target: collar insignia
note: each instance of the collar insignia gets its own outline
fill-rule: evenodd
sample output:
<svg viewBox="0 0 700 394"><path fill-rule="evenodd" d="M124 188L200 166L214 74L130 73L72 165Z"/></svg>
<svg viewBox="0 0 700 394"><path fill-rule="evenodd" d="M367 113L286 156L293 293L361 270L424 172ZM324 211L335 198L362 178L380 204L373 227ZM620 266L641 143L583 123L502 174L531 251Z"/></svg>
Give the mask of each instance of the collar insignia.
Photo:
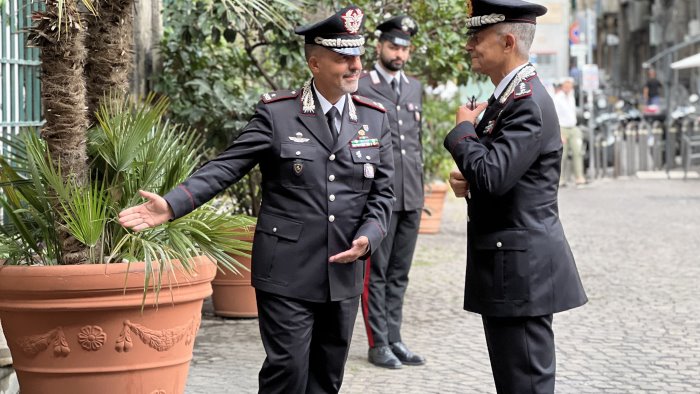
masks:
<svg viewBox="0 0 700 394"><path fill-rule="evenodd" d="M315 114L315 102L313 97L313 93L311 87L311 80L304 83L302 90L302 112L306 114Z"/></svg>

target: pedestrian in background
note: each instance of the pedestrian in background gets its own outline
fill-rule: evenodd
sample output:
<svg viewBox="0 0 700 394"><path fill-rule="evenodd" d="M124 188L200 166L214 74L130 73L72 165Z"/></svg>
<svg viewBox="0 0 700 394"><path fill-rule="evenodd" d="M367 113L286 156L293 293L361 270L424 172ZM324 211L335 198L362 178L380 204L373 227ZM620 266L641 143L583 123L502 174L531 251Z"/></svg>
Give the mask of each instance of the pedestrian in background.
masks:
<svg viewBox="0 0 700 394"><path fill-rule="evenodd" d="M417 240L422 208L424 203L421 133L422 86L419 81L404 74L403 69L410 57L412 37L418 30L415 20L405 15L399 15L386 20L376 27L381 33L376 46L377 60L372 70L365 72L360 80L358 93L380 103L387 111L391 131L395 172L394 185L395 200L387 235L379 247L367 261L366 284L362 298L362 305L369 346L368 361L376 366L394 369L406 365L423 365L426 359L412 351L404 344L401 334L403 299L409 281L408 277Z"/></svg>
<svg viewBox="0 0 700 394"><path fill-rule="evenodd" d="M657 78L655 69L650 68L647 72L647 80L643 88L643 95L644 101L646 105L659 105L661 98L662 85Z"/></svg>
<svg viewBox="0 0 700 394"><path fill-rule="evenodd" d="M573 175L576 185L582 185L586 183L583 166L584 166L582 145L583 145L581 128L577 127L577 116L576 103L574 93L574 78L566 77L561 80L560 88L553 98L559 122L563 147L563 154L562 159L560 185L565 186L570 179L573 171Z"/></svg>
<svg viewBox="0 0 700 394"><path fill-rule="evenodd" d="M468 2L467 26L471 28L466 47L471 57L473 71L487 75L496 87L490 100L473 108L469 105L459 106L456 117L456 126L446 137L444 145L452 155L459 170L451 172L450 183L457 196L466 196L468 204L467 235L467 264L464 306L466 310L481 314L497 393L555 393L555 346L552 326L553 314L583 305L587 300L574 260L559 219L557 194L563 148L554 104L539 79L536 70L528 61L530 47L534 38L536 17L546 14L546 7L519 0L475 0ZM483 118L477 124L477 117L484 111Z"/></svg>
<svg viewBox="0 0 700 394"><path fill-rule="evenodd" d="M256 165L261 165L263 198L252 248L252 284L256 289L260 331L266 357L259 374L259 393L337 393L340 389L363 284L364 261L379 245L386 232L393 201L393 162L390 131L385 111L368 99L349 95L356 91L362 67L360 57L363 52L364 38L361 33L364 15L361 9L351 6L318 23L297 28L295 32L305 37L305 56L313 77L300 89L272 92L263 95L251 120L237 139L218 157L207 163L176 188L162 197L152 193L140 192L149 202L120 212L120 223L137 231L173 220L187 214L239 180Z"/></svg>

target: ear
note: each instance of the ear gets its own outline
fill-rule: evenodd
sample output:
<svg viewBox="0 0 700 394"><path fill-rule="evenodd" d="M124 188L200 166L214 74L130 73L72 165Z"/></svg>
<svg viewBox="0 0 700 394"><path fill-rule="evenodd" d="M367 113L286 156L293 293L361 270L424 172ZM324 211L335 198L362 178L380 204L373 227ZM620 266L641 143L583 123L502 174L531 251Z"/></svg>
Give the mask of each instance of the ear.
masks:
<svg viewBox="0 0 700 394"><path fill-rule="evenodd" d="M514 35L510 33L504 35L504 51L508 53L510 52L514 52L515 51L516 43L516 39Z"/></svg>
<svg viewBox="0 0 700 394"><path fill-rule="evenodd" d="M307 59L307 64L313 75L317 75L317 74L320 70L320 66L319 61L317 56L313 55L312 55Z"/></svg>
<svg viewBox="0 0 700 394"><path fill-rule="evenodd" d="M377 55L379 55L381 54L382 42L378 40L376 44L375 51Z"/></svg>

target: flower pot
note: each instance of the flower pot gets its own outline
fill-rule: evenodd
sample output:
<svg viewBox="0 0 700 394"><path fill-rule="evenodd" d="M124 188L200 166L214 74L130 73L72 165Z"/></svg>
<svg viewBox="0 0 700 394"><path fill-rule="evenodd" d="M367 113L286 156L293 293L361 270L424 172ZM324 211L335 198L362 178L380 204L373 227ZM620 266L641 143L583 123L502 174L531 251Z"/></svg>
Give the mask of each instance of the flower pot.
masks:
<svg viewBox="0 0 700 394"><path fill-rule="evenodd" d="M433 182L425 187L425 199L424 208L421 216L421 220L419 230L419 234L434 234L439 232L445 198L448 187L444 182Z"/></svg>
<svg viewBox="0 0 700 394"><path fill-rule="evenodd" d="M258 316L255 291L251 284L251 257L234 256L237 260L247 268L247 270L239 269L239 273L232 272L223 267L222 270L218 270L215 278L212 282L213 293L212 300L215 314L224 317L247 318L254 318ZM245 241L252 241L255 230L255 226L250 226L251 229L248 236L239 238Z"/></svg>
<svg viewBox="0 0 700 394"><path fill-rule="evenodd" d="M150 288L144 299L144 263L47 266L0 266L0 318L12 355L22 393L69 393L73 394L102 393L131 393L160 394L183 393L196 334L200 325L203 299L212 293L210 284L217 268L208 258L200 257L195 260L196 273L186 274L178 262L173 262L174 269L163 273L163 286L155 308L156 296Z"/></svg>

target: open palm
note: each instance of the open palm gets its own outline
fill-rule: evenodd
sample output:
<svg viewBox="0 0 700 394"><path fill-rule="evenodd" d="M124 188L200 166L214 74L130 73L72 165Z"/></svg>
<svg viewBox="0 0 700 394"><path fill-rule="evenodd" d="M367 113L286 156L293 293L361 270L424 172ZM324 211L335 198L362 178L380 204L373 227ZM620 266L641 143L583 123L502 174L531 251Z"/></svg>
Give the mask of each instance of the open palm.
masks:
<svg viewBox="0 0 700 394"><path fill-rule="evenodd" d="M124 210L119 213L119 221L122 226L129 228L135 231L139 231L160 225L171 219L173 216L172 210L165 199L157 194L144 191L139 191L140 195L148 200L147 202Z"/></svg>

